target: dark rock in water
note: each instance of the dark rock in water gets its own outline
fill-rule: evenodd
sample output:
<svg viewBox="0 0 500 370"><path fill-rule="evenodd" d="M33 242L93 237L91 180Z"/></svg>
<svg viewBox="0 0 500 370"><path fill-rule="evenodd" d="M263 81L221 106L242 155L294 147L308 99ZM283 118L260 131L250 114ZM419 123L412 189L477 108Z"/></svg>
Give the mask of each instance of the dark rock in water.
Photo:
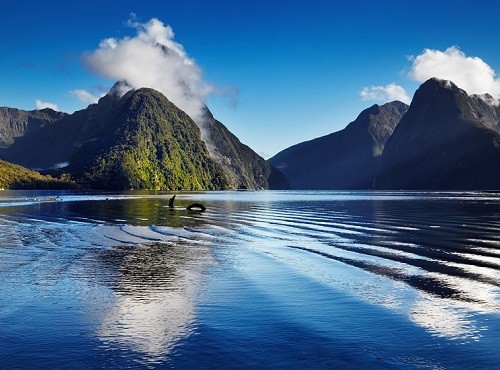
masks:
<svg viewBox="0 0 500 370"><path fill-rule="evenodd" d="M485 107L479 108L476 100L450 81L430 79L417 90L409 109L386 144L382 158L381 170L376 182L376 188L384 189L500 189L500 133L494 129L493 113L485 119ZM484 115L478 114L482 110Z"/></svg>
<svg viewBox="0 0 500 370"><path fill-rule="evenodd" d="M170 198L169 199L168 207L170 208L174 208L174 203L176 195L174 195Z"/></svg>
<svg viewBox="0 0 500 370"><path fill-rule="evenodd" d="M344 129L329 135L298 144L282 151L268 161L282 171L288 179L293 189L369 189L373 187L374 180L379 168L380 158L386 142L409 107L404 103L397 101L381 105L375 105L365 110L352 122Z"/></svg>

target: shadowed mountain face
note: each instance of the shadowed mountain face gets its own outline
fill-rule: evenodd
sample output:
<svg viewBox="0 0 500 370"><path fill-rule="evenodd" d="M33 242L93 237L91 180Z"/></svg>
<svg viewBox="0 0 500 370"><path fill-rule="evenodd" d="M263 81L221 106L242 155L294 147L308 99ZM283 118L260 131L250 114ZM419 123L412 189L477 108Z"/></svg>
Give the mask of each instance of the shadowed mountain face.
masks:
<svg viewBox="0 0 500 370"><path fill-rule="evenodd" d="M385 144L402 117L408 109L407 105L401 102L395 101L381 106L375 105L365 110L343 130L313 140L298 144L282 151L268 161L282 171L288 179L293 189L369 189L373 187L374 180L379 168L381 155L384 149Z"/></svg>
<svg viewBox="0 0 500 370"><path fill-rule="evenodd" d="M40 110L26 111L13 108L4 107L0 107L0 148L5 148L11 145L15 139L24 135L28 132L35 132L39 129L56 121L66 116L66 113L58 112L48 108Z"/></svg>
<svg viewBox="0 0 500 370"><path fill-rule="evenodd" d="M486 126L500 132L500 105L492 96L488 94L480 95L472 95L471 98L474 103L474 109L479 120Z"/></svg>
<svg viewBox="0 0 500 370"><path fill-rule="evenodd" d="M487 104L476 96L471 97L464 91L449 81L430 79L417 90L409 109L386 144L382 158L381 170L376 183L377 188L386 189L500 189L500 134L498 130L498 108Z"/></svg>
<svg viewBox="0 0 500 370"><path fill-rule="evenodd" d="M290 185L284 175L255 152L251 148L244 144L220 122L216 120L207 107L202 127L203 138L207 145L213 160L221 166L229 183L232 188L237 188L240 186L245 186L250 189L289 189Z"/></svg>

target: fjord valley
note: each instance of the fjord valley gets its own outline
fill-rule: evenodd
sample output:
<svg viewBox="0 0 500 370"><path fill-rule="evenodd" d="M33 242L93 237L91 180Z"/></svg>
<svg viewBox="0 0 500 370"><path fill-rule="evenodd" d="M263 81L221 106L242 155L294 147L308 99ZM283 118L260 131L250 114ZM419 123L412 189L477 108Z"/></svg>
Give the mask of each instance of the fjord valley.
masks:
<svg viewBox="0 0 500 370"><path fill-rule="evenodd" d="M151 189L199 190L244 188L251 189L282 189L365 190L369 189L448 190L499 189L500 108L488 96L469 95L452 82L433 78L421 85L409 106L399 101L373 106L365 110L343 130L287 148L267 161L245 145L205 108L202 119L197 123L159 92L152 89L132 89L122 96L123 83L118 83L98 103L69 115L48 109L28 112L3 107L0 122L2 137L0 159L60 178L54 186L76 186L88 189ZM39 186L45 187L51 181L48 176Z"/></svg>
<svg viewBox="0 0 500 370"><path fill-rule="evenodd" d="M487 0L477 4L448 0L392 1L177 1L96 0L76 1L2 0L0 18L0 369L250 369L499 370L500 332L500 55L496 41L500 1Z"/></svg>

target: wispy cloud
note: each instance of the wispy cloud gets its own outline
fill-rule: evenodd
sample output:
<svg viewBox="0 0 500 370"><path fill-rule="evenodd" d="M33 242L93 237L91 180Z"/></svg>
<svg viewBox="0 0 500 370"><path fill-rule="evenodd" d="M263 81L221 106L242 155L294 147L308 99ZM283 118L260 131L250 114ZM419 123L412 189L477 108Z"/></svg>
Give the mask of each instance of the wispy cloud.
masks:
<svg viewBox="0 0 500 370"><path fill-rule="evenodd" d="M411 100L403 87L398 85L394 83L390 83L389 85L383 86L375 86L365 87L360 91L360 95L363 100L369 100L385 102L397 100L401 101L407 104L409 104Z"/></svg>
<svg viewBox="0 0 500 370"><path fill-rule="evenodd" d="M90 104L97 103L99 99L102 95L98 96L89 92L89 91L82 89L75 89L77 90L73 90L69 91L70 94L76 97L82 102L86 104Z"/></svg>
<svg viewBox="0 0 500 370"><path fill-rule="evenodd" d="M146 23L139 23L134 17L127 23L137 31L135 37L109 38L102 41L97 49L85 55L84 60L90 69L107 78L123 81L133 88L150 87L162 92L166 97L196 120L200 119L206 96L214 90L213 86L204 80L200 67L188 56L182 45L174 41L174 33L171 27L154 18ZM74 90L74 95L80 98L91 98L80 90Z"/></svg>
<svg viewBox="0 0 500 370"><path fill-rule="evenodd" d="M36 109L43 109L48 108L58 111L59 109L58 105L54 103L46 102L38 99L36 100L35 101Z"/></svg>
<svg viewBox="0 0 500 370"><path fill-rule="evenodd" d="M419 82L423 82L433 77L452 81L458 86L466 91L470 94L482 94L489 93L499 100L500 96L500 80L491 66L478 57L468 56L457 47L453 46L443 51L430 49L426 49L419 55L410 57L412 64L409 77Z"/></svg>

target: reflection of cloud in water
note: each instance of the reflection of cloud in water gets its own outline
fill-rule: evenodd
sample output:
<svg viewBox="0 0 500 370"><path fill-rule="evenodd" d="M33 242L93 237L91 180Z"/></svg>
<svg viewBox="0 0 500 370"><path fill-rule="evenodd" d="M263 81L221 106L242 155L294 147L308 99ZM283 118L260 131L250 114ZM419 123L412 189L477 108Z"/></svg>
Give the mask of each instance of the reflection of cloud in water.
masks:
<svg viewBox="0 0 500 370"><path fill-rule="evenodd" d="M119 297L114 308L104 317L101 329L98 334L101 340L105 342L116 343L123 345L146 355L150 361L161 360L171 349L178 340L188 335L195 318L193 303L193 294L188 288L181 292L172 291L163 293L155 293L149 300L145 299L138 300L133 297L125 296Z"/></svg>
<svg viewBox="0 0 500 370"><path fill-rule="evenodd" d="M377 260L372 257L361 259L354 254L343 250L334 250L320 243L307 240L308 248L293 246L289 248L295 251L308 252L309 256L313 254L343 264L337 266L332 276L329 264L320 264L316 259L304 258L304 255L287 254L286 258L289 263L297 264L302 271L330 284L344 288L349 292L353 292L365 301L385 307L405 315L413 322L436 336L464 340L476 340L482 337L482 332L489 329L479 318L481 314L494 314L500 312L499 290L497 271L492 272L490 268L484 268L449 262L445 265L456 270L449 269L444 271L456 271L460 268L465 272L461 277L438 272L432 272L409 265L387 261ZM358 270L352 270L345 266L361 268ZM296 244L307 244L302 239ZM280 256L277 250L274 255ZM471 276L478 280L473 280Z"/></svg>
<svg viewBox="0 0 500 370"><path fill-rule="evenodd" d="M435 335L441 337L447 337L453 339L471 339L476 340L481 337L480 331L487 330L487 326L481 327L474 318L476 316L469 308L457 306L456 301L444 300L433 297L421 292L419 292L409 314L409 318L418 325L425 328Z"/></svg>
<svg viewBox="0 0 500 370"><path fill-rule="evenodd" d="M132 248L124 248L121 253L107 255L103 261L109 269L118 269L113 272L118 280L112 285L117 297L116 302L104 316L98 334L99 338L112 346L125 347L144 354L144 360L150 363L161 362L177 342L191 333L196 318L194 307L198 287L207 266L214 262L206 244L178 242L166 244L147 244Z"/></svg>

